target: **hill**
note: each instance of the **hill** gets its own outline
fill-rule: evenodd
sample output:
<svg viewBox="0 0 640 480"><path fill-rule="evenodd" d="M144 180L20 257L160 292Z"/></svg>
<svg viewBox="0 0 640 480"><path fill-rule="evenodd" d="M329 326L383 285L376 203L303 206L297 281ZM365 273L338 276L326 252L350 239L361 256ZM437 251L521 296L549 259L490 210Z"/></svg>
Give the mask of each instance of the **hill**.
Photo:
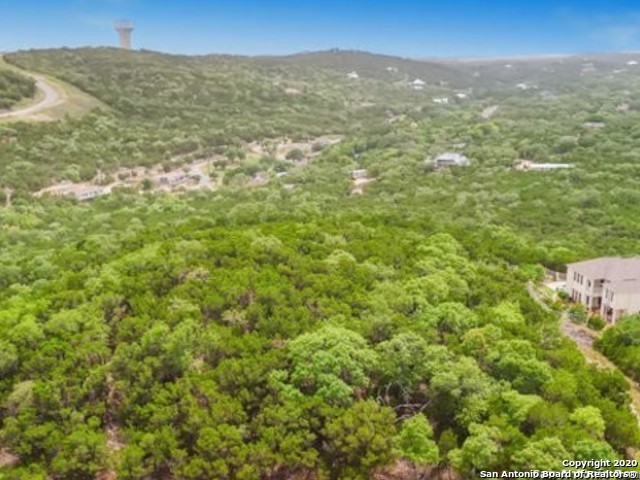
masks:
<svg viewBox="0 0 640 480"><path fill-rule="evenodd" d="M259 60L263 62L276 63L284 63L290 65L300 65L312 68L322 68L335 71L341 74L345 74L355 71L362 77L386 82L393 81L399 82L406 81L412 81L418 78L431 85L448 84L458 88L470 87L473 79L467 70L433 61L421 61L360 51L334 49L328 51L300 53L284 57L266 57Z"/></svg>
<svg viewBox="0 0 640 480"><path fill-rule="evenodd" d="M626 80L640 68L640 54L630 53L603 53L594 54L557 55L492 59L443 60L444 65L469 72L474 79L476 87L490 88L494 92L520 84L543 89L569 91L577 86L588 84L592 85L608 81Z"/></svg>
<svg viewBox="0 0 640 480"><path fill-rule="evenodd" d="M90 93L122 113L139 120L157 120L163 118L177 118L190 123L207 123L212 127L241 128L240 123L258 127L266 134L271 132L281 133L290 127L328 130L341 128L362 117L363 105L383 103L408 105L412 97L407 89L395 84L393 76L384 81L374 78L357 82L350 81L340 66L350 62L342 54L332 55L329 62L310 60L304 55L287 58L258 58L223 56L188 57L166 55L153 52L124 52L112 49L81 49L77 50L33 51L8 55L7 60L27 69L53 74ZM377 66L387 63L381 57L371 55L364 58L371 71L376 68L370 60L375 59ZM353 68L361 65L361 55L350 55ZM417 62L405 62L425 72L432 69Z"/></svg>
<svg viewBox="0 0 640 480"><path fill-rule="evenodd" d="M223 56L192 57L174 56L151 52L128 52L112 49L26 51L6 56L8 61L24 69L58 78L99 100L110 109L110 114L100 113L63 124L44 126L36 129L13 126L3 134L8 138L18 138L24 148L41 136L61 141L45 142L46 148L28 146L26 156L17 143L5 142L0 171L16 161L32 163L32 175L4 173L5 178L13 178L11 187L33 189L45 186L53 179L65 179L69 165L76 165L77 177L87 180L94 177L98 168L113 174L119 167L148 166L168 161L175 156L189 154L206 157L215 149L222 151L238 147L248 142L287 137L294 139L309 139L328 134L342 134L385 126L389 116L431 105L431 96L442 91L442 87L432 85L420 92L412 91L405 81L397 81L396 75L386 79L388 58L362 54L348 54L356 61L374 62L384 80L375 77L350 80L340 69L345 62L343 54L330 55L332 66L309 63L305 56L288 58L254 58ZM425 77L432 67L407 61L411 68L420 68ZM79 138L72 149L65 148L71 137ZM104 140L108 137L115 139L107 150Z"/></svg>

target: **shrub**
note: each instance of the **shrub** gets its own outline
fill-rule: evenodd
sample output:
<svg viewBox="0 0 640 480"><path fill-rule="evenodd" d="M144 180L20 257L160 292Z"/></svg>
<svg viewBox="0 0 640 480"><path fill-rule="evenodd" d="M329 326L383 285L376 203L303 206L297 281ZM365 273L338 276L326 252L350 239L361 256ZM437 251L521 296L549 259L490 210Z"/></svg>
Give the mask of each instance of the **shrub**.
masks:
<svg viewBox="0 0 640 480"><path fill-rule="evenodd" d="M598 315L593 315L595 316L592 316L588 319L587 326L592 329L597 331L601 331L606 326L606 322L605 321L602 317Z"/></svg>

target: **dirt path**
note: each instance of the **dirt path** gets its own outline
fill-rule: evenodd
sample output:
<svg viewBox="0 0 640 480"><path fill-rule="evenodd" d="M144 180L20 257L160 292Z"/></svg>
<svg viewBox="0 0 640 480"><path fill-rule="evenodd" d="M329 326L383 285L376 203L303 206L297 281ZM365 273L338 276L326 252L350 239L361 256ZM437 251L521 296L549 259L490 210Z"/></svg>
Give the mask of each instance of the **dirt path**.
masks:
<svg viewBox="0 0 640 480"><path fill-rule="evenodd" d="M4 113L0 113L0 119L7 118L15 118L20 119L31 116L47 109L57 106L64 102L64 95L57 87L45 79L43 76L22 72L22 73L31 77L36 80L36 87L43 93L43 98L36 103L26 107Z"/></svg>
<svg viewBox="0 0 640 480"><path fill-rule="evenodd" d="M598 335L583 325L575 324L565 312L560 317L560 327L563 334L574 342L585 359L588 363L596 365L601 368L616 370L623 374L630 387L629 391L632 401L630 407L640 425L640 385L624 374L617 366L601 353L593 347L593 343L597 339ZM527 290L531 297L546 311L550 312L552 311L549 307L543 300L532 284L527 284Z"/></svg>

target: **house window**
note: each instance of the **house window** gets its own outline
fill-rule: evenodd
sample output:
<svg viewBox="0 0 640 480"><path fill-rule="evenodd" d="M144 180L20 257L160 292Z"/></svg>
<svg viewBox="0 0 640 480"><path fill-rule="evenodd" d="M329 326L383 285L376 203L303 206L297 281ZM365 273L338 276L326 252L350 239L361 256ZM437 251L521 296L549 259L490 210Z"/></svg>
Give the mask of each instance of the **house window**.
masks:
<svg viewBox="0 0 640 480"><path fill-rule="evenodd" d="M589 280L587 280L587 287L591 287L591 281Z"/></svg>

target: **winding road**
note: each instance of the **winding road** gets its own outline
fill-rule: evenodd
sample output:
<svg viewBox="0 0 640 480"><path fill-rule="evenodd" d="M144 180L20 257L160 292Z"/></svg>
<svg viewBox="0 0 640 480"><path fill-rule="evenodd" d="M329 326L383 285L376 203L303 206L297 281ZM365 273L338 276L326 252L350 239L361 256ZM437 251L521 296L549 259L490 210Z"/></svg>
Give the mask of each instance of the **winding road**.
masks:
<svg viewBox="0 0 640 480"><path fill-rule="evenodd" d="M54 107L64 102L64 96L58 88L47 80L42 76L33 74L29 74L29 76L36 80L36 86L43 94L43 98L36 103L16 110L0 113L0 119L9 118L13 118L22 119L33 115L39 113L44 110Z"/></svg>

